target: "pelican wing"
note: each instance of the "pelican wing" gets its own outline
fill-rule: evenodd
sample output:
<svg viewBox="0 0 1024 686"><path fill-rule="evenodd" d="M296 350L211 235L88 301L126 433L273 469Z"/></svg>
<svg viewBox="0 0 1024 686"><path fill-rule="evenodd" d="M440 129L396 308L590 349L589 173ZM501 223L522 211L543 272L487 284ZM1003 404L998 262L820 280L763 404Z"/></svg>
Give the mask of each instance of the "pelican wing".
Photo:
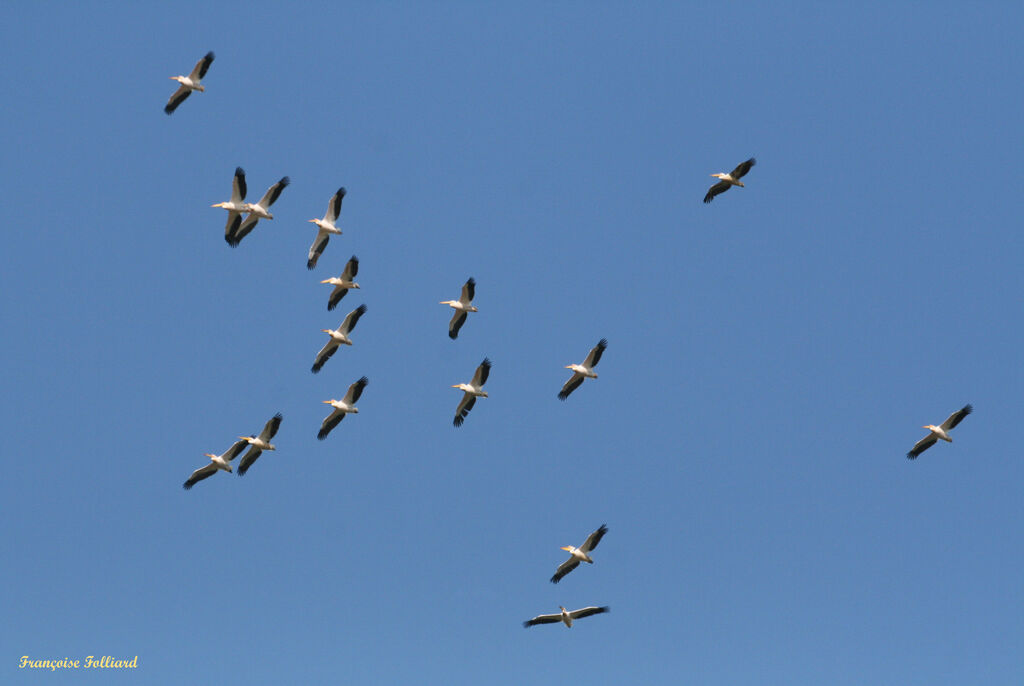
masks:
<svg viewBox="0 0 1024 686"><path fill-rule="evenodd" d="M471 382L473 386L479 389L487 382L492 364L489 358L485 358L478 367Z"/></svg>
<svg viewBox="0 0 1024 686"><path fill-rule="evenodd" d="M328 435L345 417L346 413L344 411L335 409L329 416L324 419L321 427L317 435L318 440L324 440Z"/></svg>
<svg viewBox="0 0 1024 686"><path fill-rule="evenodd" d="M354 328L361 317L366 312L367 308L365 304L362 304L347 315L340 328L341 332L347 336Z"/></svg>
<svg viewBox="0 0 1024 686"><path fill-rule="evenodd" d="M328 308L329 311L333 311L341 300L345 297L349 289L339 286L333 290L329 299Z"/></svg>
<svg viewBox="0 0 1024 686"><path fill-rule="evenodd" d="M253 446L245 455L240 462L237 473L239 477L243 476L261 455L263 451L260 448Z"/></svg>
<svg viewBox="0 0 1024 686"><path fill-rule="evenodd" d="M567 399L571 393L577 389L583 382L585 378L581 373L575 373L567 380L558 394L558 398L563 401Z"/></svg>
<svg viewBox="0 0 1024 686"><path fill-rule="evenodd" d="M250 233L259 221L259 216L250 213L232 234L226 237L227 242L233 247L237 247L243 238Z"/></svg>
<svg viewBox="0 0 1024 686"><path fill-rule="evenodd" d="M729 175L735 180L738 180L749 172L752 167L756 164L756 158L750 158L737 166Z"/></svg>
<svg viewBox="0 0 1024 686"><path fill-rule="evenodd" d="M340 344L332 338L319 352L311 369L312 373L318 373L326 362L337 350Z"/></svg>
<svg viewBox="0 0 1024 686"><path fill-rule="evenodd" d="M244 199L247 193L247 188L244 170L240 167L236 167L232 185L232 192L230 200L233 203L241 203Z"/></svg>
<svg viewBox="0 0 1024 686"><path fill-rule="evenodd" d="M562 617L561 614L551 614L547 615L539 615L529 620L523 622L524 627L528 628L535 625L542 624L558 623L562 621Z"/></svg>
<svg viewBox="0 0 1024 686"><path fill-rule="evenodd" d="M217 471L217 467L213 462L194 471L186 482L183 483L183 488L187 490L191 489L196 483L213 475Z"/></svg>
<svg viewBox="0 0 1024 686"><path fill-rule="evenodd" d="M906 457L909 459L915 459L922 453L936 443L938 439L934 435L930 434L916 443L912 450L907 453Z"/></svg>
<svg viewBox="0 0 1024 686"><path fill-rule="evenodd" d="M241 213L231 210L228 214L227 222L225 228L225 240L231 245L235 235L237 233L242 221L242 217Z"/></svg>
<svg viewBox="0 0 1024 686"><path fill-rule="evenodd" d="M164 110L166 114L170 115L177 109L179 105L187 99L191 93L191 89L181 84L178 89L174 92L168 102L165 106Z"/></svg>
<svg viewBox="0 0 1024 686"><path fill-rule="evenodd" d="M260 440L268 442L275 436L281 424L283 417L281 413L277 413L267 422L259 435Z"/></svg>
<svg viewBox="0 0 1024 686"><path fill-rule="evenodd" d="M461 292L460 301L463 305L469 305L475 297L475 278L470 277L464 285Z"/></svg>
<svg viewBox="0 0 1024 686"><path fill-rule="evenodd" d="M609 343L603 337L594 348L593 347L582 364L589 369L591 369L597 365L601 358L604 351Z"/></svg>
<svg viewBox="0 0 1024 686"><path fill-rule="evenodd" d="M608 530L606 525L602 524L599 529L590 534L586 540L580 548L581 552L588 553L595 549Z"/></svg>
<svg viewBox="0 0 1024 686"><path fill-rule="evenodd" d="M468 316L467 312L459 310L456 310L453 315L449 325L449 337L453 340L457 339L459 332L466 320Z"/></svg>
<svg viewBox="0 0 1024 686"><path fill-rule="evenodd" d="M598 607L592 606L590 607L583 608L569 612L570 617L575 620L576 619L598 614L609 612L610 608L606 606Z"/></svg>
<svg viewBox="0 0 1024 686"><path fill-rule="evenodd" d="M732 185L728 182L723 180L713 185L707 192L703 201L706 204L711 202L713 198L722 193L726 192Z"/></svg>
<svg viewBox="0 0 1024 686"><path fill-rule="evenodd" d="M290 183L290 178L285 176L269 188L258 204L265 209L269 209L279 197L282 192Z"/></svg>
<svg viewBox="0 0 1024 686"><path fill-rule="evenodd" d="M358 401L362 394L365 387L368 383L368 378L364 376L349 386L349 388L342 402L351 407Z"/></svg>
<svg viewBox="0 0 1024 686"><path fill-rule="evenodd" d="M337 219L340 214L343 199L348 191L342 186L334 195L329 202L327 213L325 215L324 220L333 224Z"/></svg>
<svg viewBox="0 0 1024 686"><path fill-rule="evenodd" d="M464 392L464 395L457 408L453 423L456 427L460 427L463 423L466 417L475 404L476 400L476 396L468 392Z"/></svg>
<svg viewBox="0 0 1024 686"><path fill-rule="evenodd" d="M346 264L341 276L342 280L352 282L358 273L359 263L357 256L353 255Z"/></svg>
<svg viewBox="0 0 1024 686"><path fill-rule="evenodd" d="M205 76L215 56L212 51L206 54L202 59L198 61L189 76L189 79L196 83Z"/></svg>
<svg viewBox="0 0 1024 686"><path fill-rule="evenodd" d="M322 229L319 230L309 251L307 262L307 269L312 270L316 265L319 258L329 241L329 233Z"/></svg>
<svg viewBox="0 0 1024 686"><path fill-rule="evenodd" d="M973 407L969 404L950 415L940 426L944 431L948 431L956 427L965 417L973 412Z"/></svg>
<svg viewBox="0 0 1024 686"><path fill-rule="evenodd" d="M550 581L557 584L562 578L579 566L580 562L576 557L570 557L567 561L563 562L557 569L555 573L551 578Z"/></svg>

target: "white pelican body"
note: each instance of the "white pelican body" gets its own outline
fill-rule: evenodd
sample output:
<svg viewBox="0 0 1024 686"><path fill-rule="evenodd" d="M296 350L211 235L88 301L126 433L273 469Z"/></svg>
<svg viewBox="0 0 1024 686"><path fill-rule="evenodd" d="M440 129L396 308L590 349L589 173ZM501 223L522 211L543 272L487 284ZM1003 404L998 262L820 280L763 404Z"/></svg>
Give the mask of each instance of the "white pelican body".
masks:
<svg viewBox="0 0 1024 686"><path fill-rule="evenodd" d="M475 296L475 279L470 277L463 286L459 300L442 301L438 304L443 304L448 305L455 310L449 325L449 337L453 340L457 338L459 331L465 322L469 312L477 312L478 308L472 305L472 301Z"/></svg>
<svg viewBox="0 0 1024 686"><path fill-rule="evenodd" d="M590 534L582 545L578 548L570 546L560 548L570 553L571 557L565 562L560 565L550 580L553 583L557 583L565 576L572 571L582 562L593 564L593 561L589 554L592 550L596 548L600 541L608 530L606 525L602 524L599 529Z"/></svg>
<svg viewBox="0 0 1024 686"><path fill-rule="evenodd" d="M337 426L345 417L349 413L358 413L359 411L355 404L360 398L364 388L368 383L368 378L364 375L350 386L344 398L340 400L326 400L321 402L331 405L334 410L323 422L317 436L318 440L324 440L333 428Z"/></svg>
<svg viewBox="0 0 1024 686"><path fill-rule="evenodd" d="M243 440L239 440L230 447L223 455L205 454L211 461L209 464L194 471L183 485L184 490L191 489L194 484L215 474L219 469L230 473L233 471L230 463L248 444Z"/></svg>
<svg viewBox="0 0 1024 686"><path fill-rule="evenodd" d="M711 174L710 176L720 179L718 183L712 186L707 192L704 198L704 203L710 203L714 197L728 190L734 186L744 187L744 183L738 180L748 173L751 168L756 164L755 158L750 158L736 167L733 171L727 174L725 173Z"/></svg>
<svg viewBox="0 0 1024 686"><path fill-rule="evenodd" d="M973 406L969 404L952 414L939 426L931 425L925 425L921 428L929 429L929 435L917 442L914 447L906 455L908 459L915 459L923 452L940 440L948 442L953 442L948 432L954 428L967 416L973 412Z"/></svg>
<svg viewBox="0 0 1024 686"><path fill-rule="evenodd" d="M481 389L488 379L491 366L490 358L485 358L478 367L470 383L462 383L451 386L463 391L464 395L457 408L453 422L456 427L460 427L475 403L477 397L488 397L488 393Z"/></svg>
<svg viewBox="0 0 1024 686"><path fill-rule="evenodd" d="M347 263L340 277L332 277L321 281L322 284L330 284L335 287L330 295L327 309L332 312L337 305L345 296L349 289L360 289L359 283L353 281L358 272L359 264L359 260L354 254Z"/></svg>
<svg viewBox="0 0 1024 686"><path fill-rule="evenodd" d="M258 203L245 203L244 211L249 213L236 230L230 235L225 238L232 247L236 247L245 236L253 230L259 219L273 220L273 215L268 210L278 198L282 192L290 183L290 178L285 176L269 188Z"/></svg>
<svg viewBox="0 0 1024 686"><path fill-rule="evenodd" d="M566 381L558 395L559 399L564 401L575 390L582 384L585 378L597 379L598 375L592 370L600 360L603 353L607 346L607 340L602 338L594 348L590 351L582 364L571 364L564 367L571 370L575 373Z"/></svg>
<svg viewBox="0 0 1024 686"><path fill-rule="evenodd" d="M236 167L232 185L231 197L229 201L214 204L210 207L219 207L228 210L228 217L225 229L225 238L230 244L231 238L238 229L242 220L241 213L248 211L248 203L244 202L247 191L244 170L240 167Z"/></svg>
<svg viewBox="0 0 1024 686"><path fill-rule="evenodd" d="M278 431L282 421L282 415L278 412L266 423L259 436L240 436L239 438L250 446L249 450L241 460L238 473L239 476L244 476L253 463L258 459L264 450L273 451L277 449L270 441Z"/></svg>
<svg viewBox="0 0 1024 686"><path fill-rule="evenodd" d="M337 330L325 329L320 331L329 334L330 339L318 354L312 368L312 373L318 373L327 360L336 352L340 345L352 345L349 335L358 321L367 309L365 303L348 314Z"/></svg>
<svg viewBox="0 0 1024 686"><path fill-rule="evenodd" d="M342 231L335 225L340 213L342 201L346 194L346 189L342 186L330 199L327 211L322 219L311 219L307 221L317 225L318 232L308 253L307 268L313 269L324 250L331 234L341 235Z"/></svg>
<svg viewBox="0 0 1024 686"><path fill-rule="evenodd" d="M528 628L534 625L563 622L567 627L571 627L574 620L584 617L609 612L610 608L606 606L598 607L593 606L579 609L580 610L568 611L564 606L560 606L560 614L540 615L524 622L524 627Z"/></svg>
<svg viewBox="0 0 1024 686"><path fill-rule="evenodd" d="M173 113L180 104L194 91L205 92L205 88L200 81L205 76L210 65L214 59L214 54L211 50L195 66L188 76L173 76L168 78L176 81L180 84L178 88L169 100L164 109L165 113L169 115Z"/></svg>

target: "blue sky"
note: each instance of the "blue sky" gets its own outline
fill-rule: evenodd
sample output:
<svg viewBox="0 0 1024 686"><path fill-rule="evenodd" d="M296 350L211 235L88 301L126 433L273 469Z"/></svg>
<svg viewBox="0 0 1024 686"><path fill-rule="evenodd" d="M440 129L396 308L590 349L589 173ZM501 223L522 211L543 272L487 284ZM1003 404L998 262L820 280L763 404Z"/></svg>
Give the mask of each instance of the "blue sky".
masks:
<svg viewBox="0 0 1024 686"><path fill-rule="evenodd" d="M1012 439L1021 408L1020 131L1023 9L1008 3L727 4L369 3L292 8L175 3L174 7L34 3L0 8L0 49L5 69L2 258L4 508L9 527L0 636L7 679L38 681L17 660L139 655L139 669L116 678L135 683L561 683L578 669L590 683L1020 684L1024 618L1020 447ZM285 414L275 453L266 453L244 479L220 473L185 493L180 483L240 434L255 433L275 411ZM240 164L255 198L283 174L292 179L273 211L235 251L224 243L222 202ZM329 196L346 185L342 229L311 273L305 255ZM361 302L369 306L352 339L315 377L308 370L329 329ZM912 463L902 457L929 425L970 401L977 410L943 443ZM358 407L323 443L315 439L326 405L364 373L371 380ZM564 553L603 522L611 529L589 564L555 586L547 582ZM451 427L458 391L485 355L495 362L487 390L461 429ZM171 118L161 111L175 84L208 49L217 53L204 84ZM563 405L555 397L568 372L602 336L610 341L598 372ZM610 605L613 612L574 625L521 628L522 620L561 606ZM478 306L455 343L447 338L448 300L474 275ZM323 285L356 253L362 287L329 314ZM756 155L745 187L701 204L711 177ZM110 673L75 671L44 678L60 683L109 683Z"/></svg>

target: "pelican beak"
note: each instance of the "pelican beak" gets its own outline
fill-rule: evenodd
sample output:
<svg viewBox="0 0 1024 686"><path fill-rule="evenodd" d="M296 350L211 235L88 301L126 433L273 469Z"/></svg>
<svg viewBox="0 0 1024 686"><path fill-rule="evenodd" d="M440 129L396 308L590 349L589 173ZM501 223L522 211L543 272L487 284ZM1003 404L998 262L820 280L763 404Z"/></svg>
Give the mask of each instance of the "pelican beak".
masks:
<svg viewBox="0 0 1024 686"><path fill-rule="evenodd" d="M322 284L328 283L329 281L329 279L325 279L320 282Z"/></svg>
<svg viewBox="0 0 1024 686"><path fill-rule="evenodd" d="M325 333L329 333L332 331L330 330L324 329L320 330Z"/></svg>
<svg viewBox="0 0 1024 686"><path fill-rule="evenodd" d="M570 547L566 546L559 548L566 551L570 551L571 549Z"/></svg>
<svg viewBox="0 0 1024 686"><path fill-rule="evenodd" d="M325 404L331 404L332 401L330 400L325 400L321 402Z"/></svg>
<svg viewBox="0 0 1024 686"><path fill-rule="evenodd" d="M309 223L314 223L317 221L313 219L311 219L306 221Z"/></svg>
<svg viewBox="0 0 1024 686"><path fill-rule="evenodd" d="M459 388L459 385L453 385L450 387L455 388Z"/></svg>

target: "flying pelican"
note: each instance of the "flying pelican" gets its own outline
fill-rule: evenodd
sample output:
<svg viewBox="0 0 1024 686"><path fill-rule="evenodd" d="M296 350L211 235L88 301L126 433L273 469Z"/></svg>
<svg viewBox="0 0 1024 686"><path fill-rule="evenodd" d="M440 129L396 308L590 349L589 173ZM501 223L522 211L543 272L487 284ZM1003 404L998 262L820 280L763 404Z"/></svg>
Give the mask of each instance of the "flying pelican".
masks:
<svg viewBox="0 0 1024 686"><path fill-rule="evenodd" d="M969 404L961 409L953 413L940 426L926 425L922 427L930 430L930 434L917 442L913 448L905 455L909 459L915 459L923 452L932 446L940 439L949 442L953 442L947 433L957 426L965 417L973 412L973 406Z"/></svg>
<svg viewBox="0 0 1024 686"><path fill-rule="evenodd" d="M273 220L273 216L269 211L270 206L277 200L284 188L290 184L290 178L286 176L270 187L260 201L256 203L245 203L245 211L249 213L242 223L230 236L225 236L230 246L236 247L247 234L252 231L260 218Z"/></svg>
<svg viewBox="0 0 1024 686"><path fill-rule="evenodd" d="M592 348L582 364L572 364L564 367L571 370L575 373L567 380L558 394L558 398L563 401L575 390L582 384L585 378L591 378L595 379L599 377L593 370L600 360L603 353L607 346L607 340L602 338L594 348Z"/></svg>
<svg viewBox="0 0 1024 686"><path fill-rule="evenodd" d="M229 462L232 460L247 447L248 443L243 440L239 440L232 445L223 455L205 454L211 461L209 464L194 471L189 478L183 485L184 490L191 489L194 484L213 475L219 470L223 470L228 472L232 472L232 468Z"/></svg>
<svg viewBox="0 0 1024 686"><path fill-rule="evenodd" d="M569 552L571 557L559 566L555 574L551 577L550 581L557 584L561 579L576 568L581 562L594 563L589 554L594 549L595 549L607 531L606 525L602 524L599 529L590 534L582 545L578 548L571 546L562 547L561 549Z"/></svg>
<svg viewBox="0 0 1024 686"><path fill-rule="evenodd" d="M329 240L330 234L342 234L341 230L335 226L341 209L343 199L348 191L342 186L330 199L327 211L322 219L311 219L307 221L318 225L318 231L308 255L307 268L311 270L315 267Z"/></svg>
<svg viewBox="0 0 1024 686"><path fill-rule="evenodd" d="M349 289L360 289L359 284L353 281L358 272L359 260L354 254L347 263L340 277L332 277L321 281L322 284L330 284L335 286L329 298L328 307L328 311L333 311L338 304L345 296Z"/></svg>
<svg viewBox="0 0 1024 686"><path fill-rule="evenodd" d="M574 620L584 617L609 612L610 608L606 606L600 607L591 606L569 612L565 607L559 605L561 612L558 614L540 615L523 622L524 627L528 628L535 625L563 622L567 627L571 627Z"/></svg>
<svg viewBox="0 0 1024 686"><path fill-rule="evenodd" d="M755 158L751 158L740 164L729 174L720 173L709 175L720 179L720 181L712 186L708 191L703 200L704 203L710 203L714 197L728 190L733 186L737 186L744 187L744 183L738 180L749 172L749 171L756 163Z"/></svg>
<svg viewBox="0 0 1024 686"><path fill-rule="evenodd" d="M476 370L472 380L469 384L464 383L451 386L465 392L457 408L453 424L459 428L463 423L465 418L473 407L478 397L488 397L488 393L482 390L482 386L487 382L492 362L486 357Z"/></svg>
<svg viewBox="0 0 1024 686"><path fill-rule="evenodd" d="M324 329L320 331L329 334L330 339L318 354L312 368L312 373L318 373L328 359L334 354L341 344L352 345L349 335L362 315L366 312L367 306L363 304L349 313L337 330Z"/></svg>
<svg viewBox="0 0 1024 686"><path fill-rule="evenodd" d="M218 207L226 209L229 213L225 229L225 239L230 245L232 235L237 231L242 220L241 213L247 211L248 205L244 200L247 190L244 170L240 167L236 167L232 185L231 197L229 201L214 204L210 207Z"/></svg>
<svg viewBox="0 0 1024 686"><path fill-rule="evenodd" d="M345 417L347 413L359 413L359 409L355 406L368 382L368 378L364 376L349 386L347 393L342 400L326 400L321 402L331 405L334 409L332 413L324 419L317 436L318 440L324 440L327 436Z"/></svg>
<svg viewBox="0 0 1024 686"><path fill-rule="evenodd" d="M214 59L214 53L211 51L198 61L189 76L173 76L168 78L178 81L180 85L172 95L164 109L165 113L171 115L183 101L195 90L205 93L205 87L199 82L205 76L210 65Z"/></svg>
<svg viewBox="0 0 1024 686"><path fill-rule="evenodd" d="M477 312L478 308L472 305L471 303L475 296L475 279L471 277L462 287L461 295L459 300L440 301L440 304L447 304L455 310L449 325L449 337L454 340L458 337L459 331L465 322L469 312Z"/></svg>
<svg viewBox="0 0 1024 686"><path fill-rule="evenodd" d="M249 450L241 460L238 471L239 477L243 476L259 457L264 450L273 451L277 448L269 442L276 434L282 421L282 414L276 413L265 425L259 436L254 436L248 437L242 436L238 437L252 447Z"/></svg>

